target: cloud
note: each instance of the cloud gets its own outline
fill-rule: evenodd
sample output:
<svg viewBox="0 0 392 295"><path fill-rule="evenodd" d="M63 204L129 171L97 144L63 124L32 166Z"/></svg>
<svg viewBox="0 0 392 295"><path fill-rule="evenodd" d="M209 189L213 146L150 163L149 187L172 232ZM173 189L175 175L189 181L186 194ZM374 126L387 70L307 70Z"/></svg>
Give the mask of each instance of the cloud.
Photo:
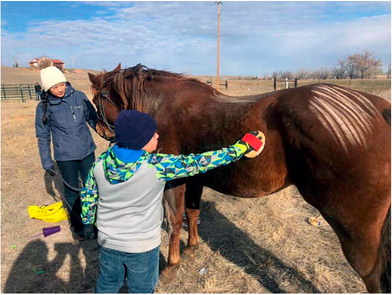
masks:
<svg viewBox="0 0 392 295"><path fill-rule="evenodd" d="M120 61L123 65L132 66L140 62L150 67L192 74L214 74L216 69L217 19L215 2L179 2L98 2L86 2L111 12L104 14L97 12L96 16L88 20L84 19L63 21L44 20L31 23L25 32L12 33L2 30L2 63L10 66L16 57L21 65L27 64L30 59L37 56L46 55L64 60L67 67L73 67L102 70L114 68ZM383 15L379 13L375 16L358 16L359 11L387 10L380 3L310 2L249 2L231 1L223 3L221 26L221 74L226 75L259 75L277 70L295 70L301 68L315 69L324 66L334 66L338 59L354 53L361 53L366 50L372 51L385 62L389 62L390 48L390 12ZM341 13L346 13L346 18L341 17Z"/></svg>

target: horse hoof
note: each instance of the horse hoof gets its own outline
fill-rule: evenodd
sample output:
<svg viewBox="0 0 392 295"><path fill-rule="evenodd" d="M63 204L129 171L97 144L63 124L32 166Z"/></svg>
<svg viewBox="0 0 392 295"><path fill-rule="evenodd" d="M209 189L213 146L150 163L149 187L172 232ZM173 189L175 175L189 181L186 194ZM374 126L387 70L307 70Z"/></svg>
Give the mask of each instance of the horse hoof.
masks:
<svg viewBox="0 0 392 295"><path fill-rule="evenodd" d="M183 258L186 259L193 259L195 257L195 253L198 248L198 246L186 246L183 251Z"/></svg>
<svg viewBox="0 0 392 295"><path fill-rule="evenodd" d="M178 263L177 265L167 266L161 271L160 277L160 281L164 284L171 282L176 276L180 267L180 266Z"/></svg>

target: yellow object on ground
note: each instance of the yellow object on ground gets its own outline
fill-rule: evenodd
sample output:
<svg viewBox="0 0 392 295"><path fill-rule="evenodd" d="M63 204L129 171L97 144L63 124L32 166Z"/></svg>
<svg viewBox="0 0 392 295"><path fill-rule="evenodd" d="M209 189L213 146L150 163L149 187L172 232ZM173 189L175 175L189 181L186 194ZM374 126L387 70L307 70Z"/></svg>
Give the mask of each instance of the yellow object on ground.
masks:
<svg viewBox="0 0 392 295"><path fill-rule="evenodd" d="M63 206L63 202L59 202L49 205L41 206L37 206L33 205L28 207L28 211L30 218L39 219L44 221L47 222L53 223L62 221L68 219L68 215L67 212Z"/></svg>
<svg viewBox="0 0 392 295"><path fill-rule="evenodd" d="M316 217L309 217L307 220L309 224L313 225L314 226L319 226L321 225L321 221L320 218Z"/></svg>

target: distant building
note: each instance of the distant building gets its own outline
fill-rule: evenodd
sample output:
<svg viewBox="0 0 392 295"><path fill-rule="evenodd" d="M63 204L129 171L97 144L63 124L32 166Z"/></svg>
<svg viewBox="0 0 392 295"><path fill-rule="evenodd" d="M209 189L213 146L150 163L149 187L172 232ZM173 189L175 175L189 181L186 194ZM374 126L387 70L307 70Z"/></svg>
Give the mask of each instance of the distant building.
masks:
<svg viewBox="0 0 392 295"><path fill-rule="evenodd" d="M30 68L38 68L38 61L39 59L37 58L33 58L35 59L32 59L29 63Z"/></svg>
<svg viewBox="0 0 392 295"><path fill-rule="evenodd" d="M52 59L53 65L60 69L62 72L64 69L64 62L60 60L56 59ZM39 58L33 58L29 63L30 68L38 69L38 62Z"/></svg>

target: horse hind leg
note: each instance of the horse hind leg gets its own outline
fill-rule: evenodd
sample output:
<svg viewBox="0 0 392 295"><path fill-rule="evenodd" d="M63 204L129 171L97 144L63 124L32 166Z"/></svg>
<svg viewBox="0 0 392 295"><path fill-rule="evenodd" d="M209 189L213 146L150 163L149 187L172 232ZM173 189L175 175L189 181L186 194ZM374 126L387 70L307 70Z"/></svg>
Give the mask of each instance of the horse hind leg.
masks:
<svg viewBox="0 0 392 295"><path fill-rule="evenodd" d="M382 235L382 239L380 249L382 269L380 277L382 291L387 293L391 293L391 209L390 207L384 224Z"/></svg>
<svg viewBox="0 0 392 295"><path fill-rule="evenodd" d="M203 189L202 185L196 182L189 182L186 189L185 196L186 207L185 211L188 224L188 241L186 246L183 252L183 258L194 258L197 249L199 245L199 241L198 226L197 222L199 218L200 214L200 202L202 194Z"/></svg>
<svg viewBox="0 0 392 295"><path fill-rule="evenodd" d="M381 235L381 240L378 253L377 261L376 265L371 274L363 278L369 292L384 293L391 293L391 218L390 207L385 220Z"/></svg>
<svg viewBox="0 0 392 295"><path fill-rule="evenodd" d="M343 252L348 261L356 272L360 275L369 293L377 293L386 292L390 293L391 288L390 271L391 266L390 262L390 204L388 214L379 212L381 216L385 217L380 223L373 220L366 220L366 222L361 224L344 225L338 215L333 214L334 216L326 214L320 210L325 218L332 227L339 238Z"/></svg>

